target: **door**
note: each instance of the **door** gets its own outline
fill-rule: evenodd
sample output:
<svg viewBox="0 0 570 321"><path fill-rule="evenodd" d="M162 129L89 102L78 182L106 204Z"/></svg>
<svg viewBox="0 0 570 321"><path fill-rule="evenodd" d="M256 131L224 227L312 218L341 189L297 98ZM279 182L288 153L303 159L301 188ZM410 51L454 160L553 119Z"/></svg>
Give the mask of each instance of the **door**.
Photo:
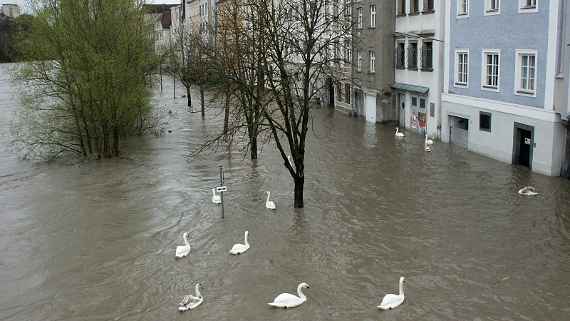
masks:
<svg viewBox="0 0 570 321"><path fill-rule="evenodd" d="M534 144L533 139L534 141L534 128L531 126L515 123L514 130L513 164L520 165L530 168L532 168L532 155Z"/></svg>
<svg viewBox="0 0 570 321"><path fill-rule="evenodd" d="M452 143L463 147L468 148L468 140L469 120L465 118L454 116L449 116L450 132L450 143Z"/></svg>

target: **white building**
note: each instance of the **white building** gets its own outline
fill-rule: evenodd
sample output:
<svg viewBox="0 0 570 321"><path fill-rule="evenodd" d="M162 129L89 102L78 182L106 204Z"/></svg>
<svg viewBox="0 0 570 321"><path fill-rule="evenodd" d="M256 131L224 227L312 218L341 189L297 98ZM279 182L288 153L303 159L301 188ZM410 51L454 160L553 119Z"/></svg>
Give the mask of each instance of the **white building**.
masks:
<svg viewBox="0 0 570 321"><path fill-rule="evenodd" d="M444 70L443 55L445 39L444 25L445 7L445 0L396 0L395 44L395 82L393 86L398 117L399 126L415 132L437 138L441 137L441 96Z"/></svg>
<svg viewBox="0 0 570 321"><path fill-rule="evenodd" d="M2 4L1 11L3 15L13 18L15 18L21 15L20 7L16 4Z"/></svg>

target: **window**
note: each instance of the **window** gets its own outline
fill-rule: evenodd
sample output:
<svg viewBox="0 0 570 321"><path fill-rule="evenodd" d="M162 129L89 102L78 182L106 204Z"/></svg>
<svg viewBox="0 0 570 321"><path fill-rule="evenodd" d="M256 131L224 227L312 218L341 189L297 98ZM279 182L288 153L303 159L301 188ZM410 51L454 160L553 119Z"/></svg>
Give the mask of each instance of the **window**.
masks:
<svg viewBox="0 0 570 321"><path fill-rule="evenodd" d="M423 13L433 13L434 11L434 0L423 0Z"/></svg>
<svg viewBox="0 0 570 321"><path fill-rule="evenodd" d="M336 87L337 95L336 100L340 102L342 101L342 88L343 90L342 85L339 81L339 83L337 83Z"/></svg>
<svg viewBox="0 0 570 321"><path fill-rule="evenodd" d="M351 102L351 85L349 84L345 84L345 102L348 104L352 103Z"/></svg>
<svg viewBox="0 0 570 321"><path fill-rule="evenodd" d="M350 63L352 62L352 51L351 44L349 40L345 40L345 45L344 43L345 51L344 49L345 58L345 62Z"/></svg>
<svg viewBox="0 0 570 321"><path fill-rule="evenodd" d="M369 57L370 69L370 73L374 73L375 71L375 53L373 51L369 51Z"/></svg>
<svg viewBox="0 0 570 321"><path fill-rule="evenodd" d="M359 50L357 52L357 71L360 72L361 72L362 68L362 56Z"/></svg>
<svg viewBox="0 0 570 321"><path fill-rule="evenodd" d="M424 98L420 98L419 101L420 104L419 105L420 109L425 109L426 107L426 99Z"/></svg>
<svg viewBox="0 0 570 321"><path fill-rule="evenodd" d="M491 114L486 112L480 112L479 123L479 128L482 132L483 131L491 132Z"/></svg>
<svg viewBox="0 0 570 321"><path fill-rule="evenodd" d="M419 0L410 0L410 14L418 14L419 12Z"/></svg>
<svg viewBox="0 0 570 321"><path fill-rule="evenodd" d="M469 54L467 50L456 50L455 61L455 86L462 87L468 87L469 65Z"/></svg>
<svg viewBox="0 0 570 321"><path fill-rule="evenodd" d="M457 12L458 16L468 16L469 14L469 0L457 0Z"/></svg>
<svg viewBox="0 0 570 321"><path fill-rule="evenodd" d="M399 41L397 42L396 53L396 69L404 69L405 67L405 44L403 41Z"/></svg>
<svg viewBox="0 0 570 321"><path fill-rule="evenodd" d="M417 107L417 99L418 99L416 96L412 96L411 99L411 103L412 107Z"/></svg>
<svg viewBox="0 0 570 321"><path fill-rule="evenodd" d="M539 0L519 0L520 2L520 4L519 11L524 12L528 12L528 11L532 12L536 12L538 8L537 1Z"/></svg>
<svg viewBox="0 0 570 321"><path fill-rule="evenodd" d="M375 28L376 26L376 5L370 5L370 26L371 28Z"/></svg>
<svg viewBox="0 0 570 321"><path fill-rule="evenodd" d="M406 14L406 0L398 0L397 5L397 16L405 16Z"/></svg>
<svg viewBox="0 0 570 321"><path fill-rule="evenodd" d="M418 65L418 55L417 57L418 50L418 46L417 42L409 42L408 47L408 69L416 69L417 71Z"/></svg>
<svg viewBox="0 0 570 321"><path fill-rule="evenodd" d="M363 12L362 7L358 7L360 8L357 8L357 15L358 13L357 22L357 28L362 29L363 27Z"/></svg>
<svg viewBox="0 0 570 321"><path fill-rule="evenodd" d="M497 50L484 50L483 53L483 67L482 88L497 91L499 90L499 84L500 62L500 52Z"/></svg>
<svg viewBox="0 0 570 321"><path fill-rule="evenodd" d="M435 105L434 103L430 103L430 117L435 117Z"/></svg>
<svg viewBox="0 0 570 321"><path fill-rule="evenodd" d="M425 71L432 71L433 69L433 42L429 41L424 41L422 45L422 70Z"/></svg>
<svg viewBox="0 0 570 321"><path fill-rule="evenodd" d="M498 14L500 11L500 0L485 0L485 15L491 15Z"/></svg>
<svg viewBox="0 0 570 321"><path fill-rule="evenodd" d="M515 79L516 83L516 93L518 94L534 96L536 95L536 64L537 58L536 51L532 50L517 50Z"/></svg>

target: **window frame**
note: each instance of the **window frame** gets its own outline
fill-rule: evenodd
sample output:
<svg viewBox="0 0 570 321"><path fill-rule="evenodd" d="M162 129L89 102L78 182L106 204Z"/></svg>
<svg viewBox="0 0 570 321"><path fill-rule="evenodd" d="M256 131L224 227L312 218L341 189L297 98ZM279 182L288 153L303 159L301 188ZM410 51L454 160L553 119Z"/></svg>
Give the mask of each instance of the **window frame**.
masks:
<svg viewBox="0 0 570 321"><path fill-rule="evenodd" d="M400 39L396 39L396 54L395 69L400 70L405 70L406 68L406 46L405 39L401 38ZM400 59L401 58L402 65L401 63L401 65L398 64ZM402 46L401 51L401 52L400 51L400 46ZM403 56L401 57L400 57L400 52L401 54Z"/></svg>
<svg viewBox="0 0 570 321"><path fill-rule="evenodd" d="M532 97L536 97L537 93L538 81L537 77L538 75L538 51L534 49L515 49L515 79L514 94L519 96ZM534 63L534 73L533 77L534 81L534 90L532 91L522 88L521 84L522 78L522 55L533 55L535 59Z"/></svg>
<svg viewBox="0 0 570 321"><path fill-rule="evenodd" d="M357 71L360 72L362 71L362 55L360 50L357 50Z"/></svg>
<svg viewBox="0 0 570 321"><path fill-rule="evenodd" d="M373 50L369 50L369 73L375 73L375 52Z"/></svg>
<svg viewBox="0 0 570 321"><path fill-rule="evenodd" d="M363 9L362 7L358 7L357 10L357 29L363 29Z"/></svg>
<svg viewBox="0 0 570 321"><path fill-rule="evenodd" d="M430 14L435 12L435 0L424 0L422 2L422 14ZM431 1L431 8L429 8L430 1ZM427 7L426 5L427 3Z"/></svg>
<svg viewBox="0 0 570 321"><path fill-rule="evenodd" d="M527 0L519 0L518 11L518 12L523 14L526 13L537 13L539 10L539 0L534 0L535 2L535 6L533 7L529 7L525 6Z"/></svg>
<svg viewBox="0 0 570 321"><path fill-rule="evenodd" d="M470 65L470 54L469 49L456 49L455 52L455 57L454 82L453 80L454 87L463 88L467 88L469 87ZM459 81L459 54L466 54L467 61L466 66L465 75L466 73L466 79L465 83Z"/></svg>
<svg viewBox="0 0 570 321"><path fill-rule="evenodd" d="M492 113L488 112L480 111L479 114L479 131L482 131L490 133L492 132ZM486 128L482 128L482 124L481 119L482 116L488 116L489 118L489 125L488 129Z"/></svg>
<svg viewBox="0 0 570 321"><path fill-rule="evenodd" d="M407 15L407 11L406 4L407 0L396 0L396 17L402 17Z"/></svg>
<svg viewBox="0 0 570 321"><path fill-rule="evenodd" d="M408 49L406 50L407 56L407 61L406 65L408 70L418 70L419 68L419 59L418 55L419 43L417 40L410 41L412 40L408 40L406 48ZM415 65L411 65L410 62L410 53L412 48L412 44L415 44L415 55L414 53L415 61Z"/></svg>
<svg viewBox="0 0 570 321"><path fill-rule="evenodd" d="M457 0L456 5L457 3L457 12L456 14L457 18L468 18L470 14L470 1L468 0ZM461 5L461 3L464 1L466 4L466 9L465 13L464 13L460 11Z"/></svg>
<svg viewBox="0 0 570 321"><path fill-rule="evenodd" d="M420 8L420 0L409 0L409 15L419 15L421 11Z"/></svg>
<svg viewBox="0 0 570 321"><path fill-rule="evenodd" d="M375 4L371 4L369 7L370 15L370 28L376 28L376 6Z"/></svg>
<svg viewBox="0 0 570 321"><path fill-rule="evenodd" d="M433 68L434 66L434 45L433 47L434 41L430 39L425 39L427 40L422 40L421 55L421 70L424 71L430 72L434 70ZM426 46L427 42L431 44L431 56L430 54L431 59L430 66L426 68L426 64L424 62L425 58L427 58L427 50L424 55L424 50L426 50Z"/></svg>
<svg viewBox="0 0 570 321"><path fill-rule="evenodd" d="M484 15L487 16L499 15L501 12L501 0L489 0L485 0L484 9ZM493 10L490 6L492 1L496 1L495 2L497 5L497 9Z"/></svg>
<svg viewBox="0 0 570 321"><path fill-rule="evenodd" d="M501 49L483 49L481 57L481 90L496 92L500 92L501 88ZM486 60L488 54L498 55L497 68L497 88L487 85L487 58Z"/></svg>

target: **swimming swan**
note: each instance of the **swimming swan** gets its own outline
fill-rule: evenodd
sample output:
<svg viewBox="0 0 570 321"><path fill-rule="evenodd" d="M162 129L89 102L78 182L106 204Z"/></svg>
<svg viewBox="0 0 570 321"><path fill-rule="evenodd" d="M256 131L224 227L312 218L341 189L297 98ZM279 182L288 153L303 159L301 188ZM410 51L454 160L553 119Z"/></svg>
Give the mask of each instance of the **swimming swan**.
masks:
<svg viewBox="0 0 570 321"><path fill-rule="evenodd" d="M249 243L248 242L248 231L245 231L244 236L244 244L239 244L241 243L234 244L229 253L233 255L238 255L243 253L247 251L250 247Z"/></svg>
<svg viewBox="0 0 570 321"><path fill-rule="evenodd" d="M183 234L183 238L185 243L185 245L179 246L176 247L176 258L182 258L188 255L190 251L190 245L187 238L188 234L188 232L184 232Z"/></svg>
<svg viewBox="0 0 570 321"><path fill-rule="evenodd" d="M395 136L398 137L405 137L405 134L401 132L399 132L399 127L396 127L396 129Z"/></svg>
<svg viewBox="0 0 570 321"><path fill-rule="evenodd" d="M267 193L266 206L267 209L275 210L276 208L276 206L274 202L269 200L270 196L270 192L269 191L265 192Z"/></svg>
<svg viewBox="0 0 570 321"><path fill-rule="evenodd" d="M216 189L214 188L212 188L212 202L216 204L221 204L221 196L218 194L216 194Z"/></svg>
<svg viewBox="0 0 570 321"><path fill-rule="evenodd" d="M534 196L539 194L540 193L536 192L535 188L531 186L526 186L522 188L518 191L518 194L526 196Z"/></svg>
<svg viewBox="0 0 570 321"><path fill-rule="evenodd" d="M405 280L403 276L401 276L399 282L399 294L397 295L393 294L389 294L385 295L380 304L377 308L384 310L392 309L397 307L403 303L405 298L404 293L404 284Z"/></svg>
<svg viewBox="0 0 570 321"><path fill-rule="evenodd" d="M182 300L179 304L178 310L182 312L189 310L191 310L199 306L203 301L203 297L200 292L199 287L200 289L200 285L198 282L195 287L195 289L196 295L188 295L184 296Z"/></svg>
<svg viewBox="0 0 570 321"><path fill-rule="evenodd" d="M303 282L299 284L297 290L298 296L293 295L288 293L284 293L280 294L270 303L268 305L279 308L293 308L298 306L304 303L307 299L302 290L304 288L309 288L308 284Z"/></svg>
<svg viewBox="0 0 570 321"><path fill-rule="evenodd" d="M426 144L424 148L426 152L431 152L432 151L430 146Z"/></svg>
<svg viewBox="0 0 570 321"><path fill-rule="evenodd" d="M434 141L433 140L428 138L427 134L426 133L425 140L425 145L429 146L434 144Z"/></svg>

